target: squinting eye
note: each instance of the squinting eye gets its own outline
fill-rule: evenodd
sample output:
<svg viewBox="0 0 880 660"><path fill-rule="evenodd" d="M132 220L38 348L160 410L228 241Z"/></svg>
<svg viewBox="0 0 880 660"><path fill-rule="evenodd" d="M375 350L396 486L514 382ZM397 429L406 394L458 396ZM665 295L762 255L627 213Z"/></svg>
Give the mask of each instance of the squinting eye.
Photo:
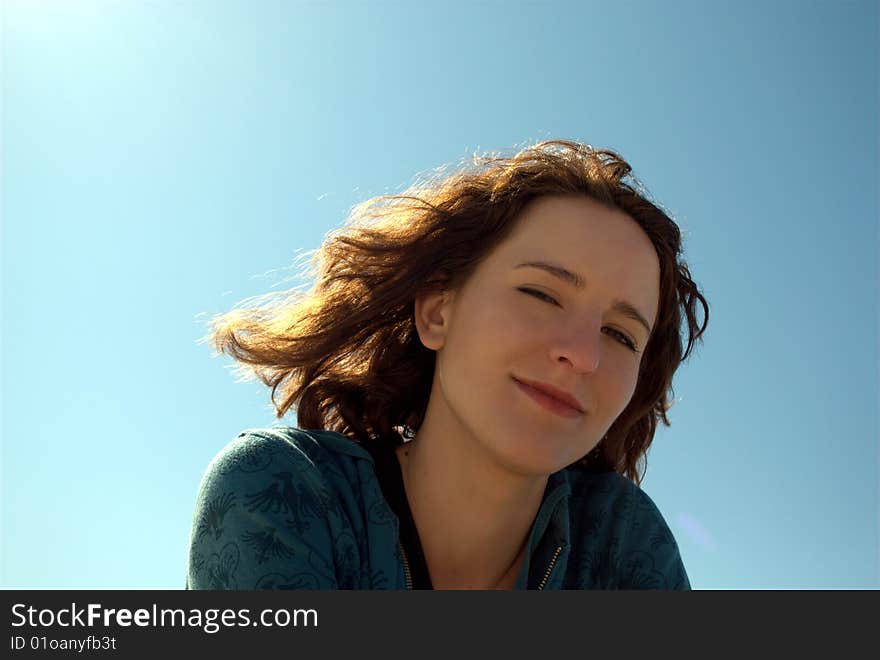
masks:
<svg viewBox="0 0 880 660"><path fill-rule="evenodd" d="M555 299L548 295L536 290L524 287L519 287L518 290L553 304L557 305L559 304Z"/></svg>
<svg viewBox="0 0 880 660"><path fill-rule="evenodd" d="M522 292L558 306L559 304L554 298L542 292L526 287L518 287L518 290ZM625 346L632 352L637 352L634 342L627 337L624 333L612 328L608 328L614 335L618 337L618 341Z"/></svg>

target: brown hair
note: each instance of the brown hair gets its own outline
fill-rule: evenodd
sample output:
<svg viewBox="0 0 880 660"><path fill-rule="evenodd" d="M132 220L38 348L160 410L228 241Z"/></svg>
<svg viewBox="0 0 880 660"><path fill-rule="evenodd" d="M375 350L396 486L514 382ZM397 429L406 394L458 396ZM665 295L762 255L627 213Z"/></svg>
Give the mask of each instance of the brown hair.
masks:
<svg viewBox="0 0 880 660"><path fill-rule="evenodd" d="M249 379L255 373L272 391L271 399L279 419L294 406L300 428L333 430L360 442L401 443L421 427L431 390L436 353L422 345L414 323L414 300L418 294L436 287L455 289L465 282L481 259L510 233L527 202L544 195L584 195L629 215L643 228L657 250L660 267L659 307L655 326L641 362L637 385L630 401L593 452L574 463L586 468L616 471L640 484L646 469L646 455L659 420L670 427L666 414L674 399L672 377L706 329L709 308L681 258L681 233L675 222L647 197L631 173L631 166L614 152L564 140L552 140L523 149L511 157L474 155L472 167L464 166L449 175L434 175L396 195L382 195L355 206L343 228L330 232L313 258L314 285L306 294L281 292L258 297L270 299L267 305L237 309L213 318L210 338L218 350L235 358ZM703 308L703 324L698 326L695 314L698 302ZM686 323L687 345L684 351L680 327ZM635 185L623 181L629 174Z"/></svg>

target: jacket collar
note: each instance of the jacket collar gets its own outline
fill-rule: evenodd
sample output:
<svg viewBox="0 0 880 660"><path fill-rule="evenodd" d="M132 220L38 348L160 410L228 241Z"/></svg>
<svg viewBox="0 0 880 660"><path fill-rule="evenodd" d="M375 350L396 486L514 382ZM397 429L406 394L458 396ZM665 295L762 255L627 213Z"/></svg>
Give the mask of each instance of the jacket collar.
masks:
<svg viewBox="0 0 880 660"><path fill-rule="evenodd" d="M569 497L572 493L569 469L563 469L549 475L543 498L529 536L527 553L517 581L517 589L536 588L544 580L548 569L552 568L551 574L543 589L560 583L565 570L570 546L570 532ZM364 459L375 464L373 457L364 447L348 438L334 432L308 430L307 434L311 435L320 433L325 445L329 441L334 450Z"/></svg>
<svg viewBox="0 0 880 660"><path fill-rule="evenodd" d="M570 545L570 534L568 510L568 501L571 491L567 470L562 470L549 475L544 497L533 526L529 542L529 550L534 550L545 535L549 544L566 546Z"/></svg>
<svg viewBox="0 0 880 660"><path fill-rule="evenodd" d="M551 588L559 584L565 571L570 546L569 499L571 492L568 470L564 469L549 475L543 499L533 524L528 543L528 549L516 583L516 590Z"/></svg>

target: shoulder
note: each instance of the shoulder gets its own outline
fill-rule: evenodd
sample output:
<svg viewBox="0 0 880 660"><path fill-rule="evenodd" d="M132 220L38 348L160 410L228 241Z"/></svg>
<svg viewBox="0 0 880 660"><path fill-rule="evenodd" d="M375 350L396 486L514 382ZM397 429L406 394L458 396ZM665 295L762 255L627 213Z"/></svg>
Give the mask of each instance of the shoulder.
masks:
<svg viewBox="0 0 880 660"><path fill-rule="evenodd" d="M647 493L631 480L615 472L589 472L574 468L568 468L568 479L571 489L571 497L574 508L585 507L608 509L617 520L637 525L642 521L652 520L665 522L659 509Z"/></svg>
<svg viewBox="0 0 880 660"><path fill-rule="evenodd" d="M190 541L190 564L187 582L189 588L225 589L230 588L332 588L356 583L357 567L349 558L357 541L351 534L347 503L357 498L356 483L346 478L350 471L364 468L350 463L363 460L366 453L352 441L338 434L324 431L310 431L288 427L246 429L219 451L210 462L202 478L197 495Z"/></svg>
<svg viewBox="0 0 880 660"><path fill-rule="evenodd" d="M640 498L637 486L630 480L615 472L591 472L576 468L568 468L566 474L571 493L568 500L572 541L573 545L593 554L599 553L607 557L607 553L613 553L617 544L624 537L631 523Z"/></svg>
<svg viewBox="0 0 880 660"><path fill-rule="evenodd" d="M225 501L247 501L251 507L261 506L267 515L297 510L304 516L327 517L332 524L341 519L344 503L362 499L359 474L365 470L356 463L373 460L368 453L352 440L334 432L307 430L290 427L247 428L219 451L210 462L201 479L198 500L203 503L220 497Z"/></svg>
<svg viewBox="0 0 880 660"><path fill-rule="evenodd" d="M622 537L619 567L620 584L621 588L674 589L690 589L691 585L682 560L677 542L668 524L657 506L647 493L638 486L632 483L632 492L628 509L629 519Z"/></svg>
<svg viewBox="0 0 880 660"><path fill-rule="evenodd" d="M332 476L334 465L359 459L372 460L367 453L352 440L332 431L314 430L305 430L293 427L266 427L245 429L217 453L211 461L206 471L206 477L227 478L247 478L254 475L293 470L300 479L319 481Z"/></svg>
<svg viewBox="0 0 880 660"><path fill-rule="evenodd" d="M566 475L571 490L570 503L576 514L585 509L592 509L613 512L616 518L627 517L639 495L636 491L640 490L632 481L615 472L593 472L577 468L567 468Z"/></svg>
<svg viewBox="0 0 880 660"><path fill-rule="evenodd" d="M631 480L615 472L591 473L575 469L570 471L572 518L582 522L578 531L584 545L591 548L599 538L605 546L604 551L595 549L605 559L611 583L621 588L689 589L690 584L681 559L678 544L660 509L646 492Z"/></svg>

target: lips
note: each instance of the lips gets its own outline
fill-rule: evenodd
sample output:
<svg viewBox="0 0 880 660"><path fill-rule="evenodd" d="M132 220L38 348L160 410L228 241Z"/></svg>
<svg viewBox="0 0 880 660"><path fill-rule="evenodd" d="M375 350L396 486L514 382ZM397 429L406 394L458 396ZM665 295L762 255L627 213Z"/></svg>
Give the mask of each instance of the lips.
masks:
<svg viewBox="0 0 880 660"><path fill-rule="evenodd" d="M580 403L572 396L566 392L545 383L514 378L513 379L521 390L533 400L544 408L559 415L566 417L580 417L584 411Z"/></svg>

